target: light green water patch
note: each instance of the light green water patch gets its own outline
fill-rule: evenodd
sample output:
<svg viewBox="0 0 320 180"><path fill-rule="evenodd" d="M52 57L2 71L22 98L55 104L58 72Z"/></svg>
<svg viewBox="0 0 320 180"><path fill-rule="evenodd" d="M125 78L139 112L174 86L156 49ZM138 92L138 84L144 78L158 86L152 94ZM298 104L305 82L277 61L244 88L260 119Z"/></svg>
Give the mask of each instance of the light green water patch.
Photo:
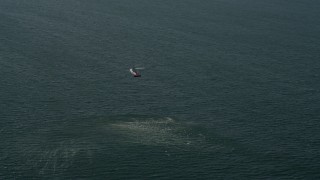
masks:
<svg viewBox="0 0 320 180"><path fill-rule="evenodd" d="M168 117L138 117L133 116L133 117L122 118L122 120L110 122L105 125L106 131L110 129L119 137L123 137L119 139L123 143L128 143L144 145L149 146L160 146L170 148L176 148L180 149L184 151L201 151L201 152L218 150L224 147L220 145L212 143L212 141L208 138L207 131L205 128L199 126L194 123L189 123L180 121L174 118Z"/></svg>

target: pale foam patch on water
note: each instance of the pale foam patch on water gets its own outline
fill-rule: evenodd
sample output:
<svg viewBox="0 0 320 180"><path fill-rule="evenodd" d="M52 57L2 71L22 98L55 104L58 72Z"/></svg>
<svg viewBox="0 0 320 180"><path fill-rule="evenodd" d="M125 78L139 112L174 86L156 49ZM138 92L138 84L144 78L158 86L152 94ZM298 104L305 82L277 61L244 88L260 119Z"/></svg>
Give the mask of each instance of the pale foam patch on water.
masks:
<svg viewBox="0 0 320 180"><path fill-rule="evenodd" d="M111 128L121 135L125 137L123 141L126 143L133 143L145 145L156 146L163 146L171 148L176 148L187 151L191 150L195 150L200 149L202 152L207 151L211 151L218 150L222 148L222 146L218 144L213 144L208 140L206 135L202 133L199 129L198 131L196 126L190 123L183 123L178 121L173 118L169 117L162 118L132 118L128 121L122 122L124 121L115 122L110 124Z"/></svg>

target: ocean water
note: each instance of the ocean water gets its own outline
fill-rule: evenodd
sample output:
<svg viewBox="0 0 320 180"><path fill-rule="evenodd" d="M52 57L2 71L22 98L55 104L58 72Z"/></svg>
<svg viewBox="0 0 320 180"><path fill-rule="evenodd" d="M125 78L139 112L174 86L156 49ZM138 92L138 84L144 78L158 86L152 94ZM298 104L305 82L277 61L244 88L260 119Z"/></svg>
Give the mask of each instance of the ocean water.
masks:
<svg viewBox="0 0 320 180"><path fill-rule="evenodd" d="M0 0L0 179L320 179L320 20L320 2L315 0L138 0ZM133 78L127 69L134 66L145 67L140 78Z"/></svg>

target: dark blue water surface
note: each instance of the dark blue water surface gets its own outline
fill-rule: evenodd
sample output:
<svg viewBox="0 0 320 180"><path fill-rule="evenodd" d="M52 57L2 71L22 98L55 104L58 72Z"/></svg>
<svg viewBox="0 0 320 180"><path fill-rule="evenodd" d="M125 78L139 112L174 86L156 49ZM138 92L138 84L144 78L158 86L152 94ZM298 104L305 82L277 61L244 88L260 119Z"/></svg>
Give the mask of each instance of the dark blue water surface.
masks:
<svg viewBox="0 0 320 180"><path fill-rule="evenodd" d="M320 154L320 1L312 0L113 0L0 0L0 179L320 179ZM128 71L131 66L144 66L141 78L133 78Z"/></svg>

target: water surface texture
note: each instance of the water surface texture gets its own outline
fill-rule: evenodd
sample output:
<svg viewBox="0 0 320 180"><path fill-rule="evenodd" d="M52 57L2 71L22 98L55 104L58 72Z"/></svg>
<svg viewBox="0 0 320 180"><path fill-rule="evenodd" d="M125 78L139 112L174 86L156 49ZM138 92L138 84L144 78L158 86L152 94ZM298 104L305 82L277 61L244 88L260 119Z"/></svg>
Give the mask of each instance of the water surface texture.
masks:
<svg viewBox="0 0 320 180"><path fill-rule="evenodd" d="M320 37L320 1L312 0L93 0L0 0L0 179L320 179ZM135 65L145 67L140 78L133 78L128 69Z"/></svg>

